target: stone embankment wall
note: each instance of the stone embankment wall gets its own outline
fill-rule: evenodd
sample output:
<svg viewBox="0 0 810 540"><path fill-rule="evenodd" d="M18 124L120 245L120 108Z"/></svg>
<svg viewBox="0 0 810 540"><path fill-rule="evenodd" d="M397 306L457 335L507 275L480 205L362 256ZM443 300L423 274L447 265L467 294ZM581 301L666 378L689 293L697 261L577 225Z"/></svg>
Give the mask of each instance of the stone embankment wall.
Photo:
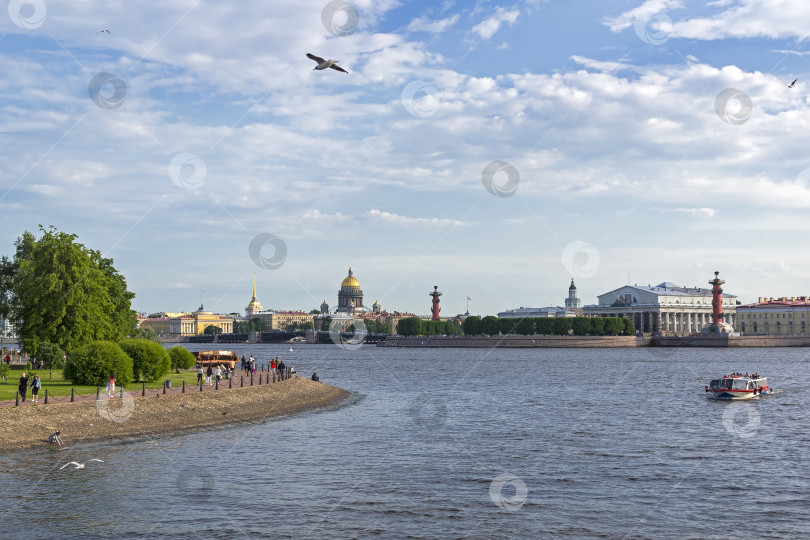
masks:
<svg viewBox="0 0 810 540"><path fill-rule="evenodd" d="M506 336L484 337L463 336L431 337L402 337L394 336L380 342L376 345L386 347L442 347L501 348L619 348L650 346L651 338L637 338L633 336Z"/></svg>

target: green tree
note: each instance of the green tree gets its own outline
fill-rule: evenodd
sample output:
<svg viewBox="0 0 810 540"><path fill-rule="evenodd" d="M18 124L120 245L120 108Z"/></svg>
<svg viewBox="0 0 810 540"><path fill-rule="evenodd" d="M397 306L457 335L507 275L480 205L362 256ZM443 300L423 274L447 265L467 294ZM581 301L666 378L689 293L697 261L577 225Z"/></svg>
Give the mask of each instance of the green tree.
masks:
<svg viewBox="0 0 810 540"><path fill-rule="evenodd" d="M175 346L170 348L169 348L167 352L169 356L172 370L173 368L178 374L180 369L188 369L194 366L196 361L195 356L185 348L180 346Z"/></svg>
<svg viewBox="0 0 810 540"><path fill-rule="evenodd" d="M590 317L591 329L591 334L597 336L601 336L605 335L605 322L604 318L600 317Z"/></svg>
<svg viewBox="0 0 810 540"><path fill-rule="evenodd" d="M44 368L50 370L63 368L65 363L65 353L58 345L48 342L44 342L40 344L39 350L37 355L37 359L42 361Z"/></svg>
<svg viewBox="0 0 810 540"><path fill-rule="evenodd" d="M550 335L554 334L554 319L543 317L541 318L539 317L534 319L536 333L542 335Z"/></svg>
<svg viewBox="0 0 810 540"><path fill-rule="evenodd" d="M117 343L106 341L96 341L71 351L64 369L64 377L78 385L104 385L111 374L115 374L117 382L123 386L127 384L133 380L133 373L132 360L121 348Z"/></svg>
<svg viewBox="0 0 810 540"><path fill-rule="evenodd" d="M323 331L329 331L332 321L333 320L331 316L326 316L321 319L321 326L320 330Z"/></svg>
<svg viewBox="0 0 810 540"><path fill-rule="evenodd" d="M313 328L313 322L311 321L307 321L300 325L300 330L312 330Z"/></svg>
<svg viewBox="0 0 810 540"><path fill-rule="evenodd" d="M629 318L623 318L624 327L623 331L624 335L635 335L635 329L634 322Z"/></svg>
<svg viewBox="0 0 810 540"><path fill-rule="evenodd" d="M569 318L561 317L556 317L552 319L553 323L553 333L556 335L568 335L571 328L571 321Z"/></svg>
<svg viewBox="0 0 810 540"><path fill-rule="evenodd" d="M0 379L2 379L2 382L5 383L8 376L11 370L10 371L10 366L3 361L0 361Z"/></svg>
<svg viewBox="0 0 810 540"><path fill-rule="evenodd" d="M132 369L134 380L149 381L154 381L166 374L170 371L171 365L171 360L166 350L160 345L148 340L130 338L122 340L119 344L121 348L132 360Z"/></svg>
<svg viewBox="0 0 810 540"><path fill-rule="evenodd" d="M482 320L480 316L474 315L466 318L463 323L462 328L465 335L477 336L482 334Z"/></svg>
<svg viewBox="0 0 810 540"><path fill-rule="evenodd" d="M520 320L515 328L514 332L521 335L531 335L535 333L535 321L530 318L524 318Z"/></svg>
<svg viewBox="0 0 810 540"><path fill-rule="evenodd" d="M21 346L29 354L36 355L42 342L51 342L68 351L97 340L118 340L134 331L136 324L135 314L130 305L134 294L127 290L125 278L113 267L113 261L75 241L75 235L40 226L41 236L39 240L27 231L15 242L17 250L12 268L15 272L12 280L11 315L16 324Z"/></svg>
<svg viewBox="0 0 810 540"><path fill-rule="evenodd" d="M516 333L515 328L519 323L521 319L509 318L503 318L499 320L499 330L501 334L505 335L512 334Z"/></svg>
<svg viewBox="0 0 810 540"><path fill-rule="evenodd" d="M416 317L401 318L397 323L397 333L404 336L412 336L422 334L422 320Z"/></svg>
<svg viewBox="0 0 810 540"><path fill-rule="evenodd" d="M221 328L215 325L212 324L207 326L206 327L203 332L206 335L222 334L223 332Z"/></svg>
<svg viewBox="0 0 810 540"><path fill-rule="evenodd" d="M489 315L481 318L481 331L484 335L495 336L499 334L500 328L499 321L496 316Z"/></svg>
<svg viewBox="0 0 810 540"><path fill-rule="evenodd" d="M588 335L591 329L591 324L587 317L574 317L571 321L571 327L575 335L580 336L584 336Z"/></svg>
<svg viewBox="0 0 810 540"><path fill-rule="evenodd" d="M449 319L445 321L445 333L449 336L460 336L463 332L461 324L458 319Z"/></svg>
<svg viewBox="0 0 810 540"><path fill-rule="evenodd" d="M624 329L624 324L622 320L616 317L606 317L604 326L605 331L605 335L611 336L615 336L620 334Z"/></svg>
<svg viewBox="0 0 810 540"><path fill-rule="evenodd" d="M137 327L132 334L126 337L143 339L147 339L154 342L162 345L162 342L152 327L149 326Z"/></svg>

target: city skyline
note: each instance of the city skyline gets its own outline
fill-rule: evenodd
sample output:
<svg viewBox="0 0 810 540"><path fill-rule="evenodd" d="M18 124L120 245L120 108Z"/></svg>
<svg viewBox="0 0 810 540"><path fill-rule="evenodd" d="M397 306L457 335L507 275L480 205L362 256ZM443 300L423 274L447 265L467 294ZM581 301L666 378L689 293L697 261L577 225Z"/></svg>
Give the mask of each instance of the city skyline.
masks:
<svg viewBox="0 0 810 540"><path fill-rule="evenodd" d="M571 277L585 305L620 285L669 282L705 288L717 269L743 304L764 297L806 296L810 256L799 248L810 225L810 163L805 156L803 127L810 118L805 38L810 34L810 11L798 0L772 5L755 0L724 0L701 5L671 0L500 3L361 1L244 2L237 6L178 2L132 7L91 1L69 6L43 0L10 3L0 14L0 58L6 68L0 82L2 255L14 255L13 240L42 223L78 236L78 241L114 260L135 296L132 308L140 312L194 309L203 287L205 308L220 313L244 312L255 271L262 304L280 309L316 309L324 299L332 306L346 269L353 266L370 305L376 299L387 309L427 315L434 284L442 291L442 316L469 312L484 315L524 306L562 305ZM306 53L338 61L349 73L315 69Z"/></svg>

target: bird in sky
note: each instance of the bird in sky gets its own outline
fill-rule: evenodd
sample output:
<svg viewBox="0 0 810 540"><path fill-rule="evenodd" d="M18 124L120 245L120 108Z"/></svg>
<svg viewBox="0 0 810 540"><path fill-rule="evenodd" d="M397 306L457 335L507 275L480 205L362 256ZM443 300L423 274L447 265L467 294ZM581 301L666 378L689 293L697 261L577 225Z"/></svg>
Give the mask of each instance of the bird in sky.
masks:
<svg viewBox="0 0 810 540"><path fill-rule="evenodd" d="M341 72L347 73L349 72L337 65L337 63L340 61L331 59L327 60L307 52L307 57L319 64L313 70L323 70L329 68L331 68Z"/></svg>
<svg viewBox="0 0 810 540"><path fill-rule="evenodd" d="M100 33L105 33L110 34L110 31L106 29L102 29L97 32L97 36Z"/></svg>
<svg viewBox="0 0 810 540"><path fill-rule="evenodd" d="M74 461L67 463L60 468L59 470L61 470L71 465L74 465L74 470L79 469L83 469L88 462L92 461L101 462L103 463L103 461L99 459L89 459L86 463L79 463Z"/></svg>
<svg viewBox="0 0 810 540"><path fill-rule="evenodd" d="M788 85L788 88L794 88L797 81L799 79L797 78Z"/></svg>

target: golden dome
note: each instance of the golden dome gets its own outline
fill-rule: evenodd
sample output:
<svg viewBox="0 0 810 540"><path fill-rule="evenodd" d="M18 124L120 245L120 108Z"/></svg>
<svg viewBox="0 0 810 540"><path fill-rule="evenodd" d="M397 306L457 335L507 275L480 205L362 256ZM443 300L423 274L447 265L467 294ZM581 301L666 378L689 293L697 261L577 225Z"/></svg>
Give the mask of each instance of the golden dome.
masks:
<svg viewBox="0 0 810 540"><path fill-rule="evenodd" d="M360 288L359 281L353 276L353 272L351 266L348 272L348 276L343 280L341 284L341 288L350 287L356 288Z"/></svg>

